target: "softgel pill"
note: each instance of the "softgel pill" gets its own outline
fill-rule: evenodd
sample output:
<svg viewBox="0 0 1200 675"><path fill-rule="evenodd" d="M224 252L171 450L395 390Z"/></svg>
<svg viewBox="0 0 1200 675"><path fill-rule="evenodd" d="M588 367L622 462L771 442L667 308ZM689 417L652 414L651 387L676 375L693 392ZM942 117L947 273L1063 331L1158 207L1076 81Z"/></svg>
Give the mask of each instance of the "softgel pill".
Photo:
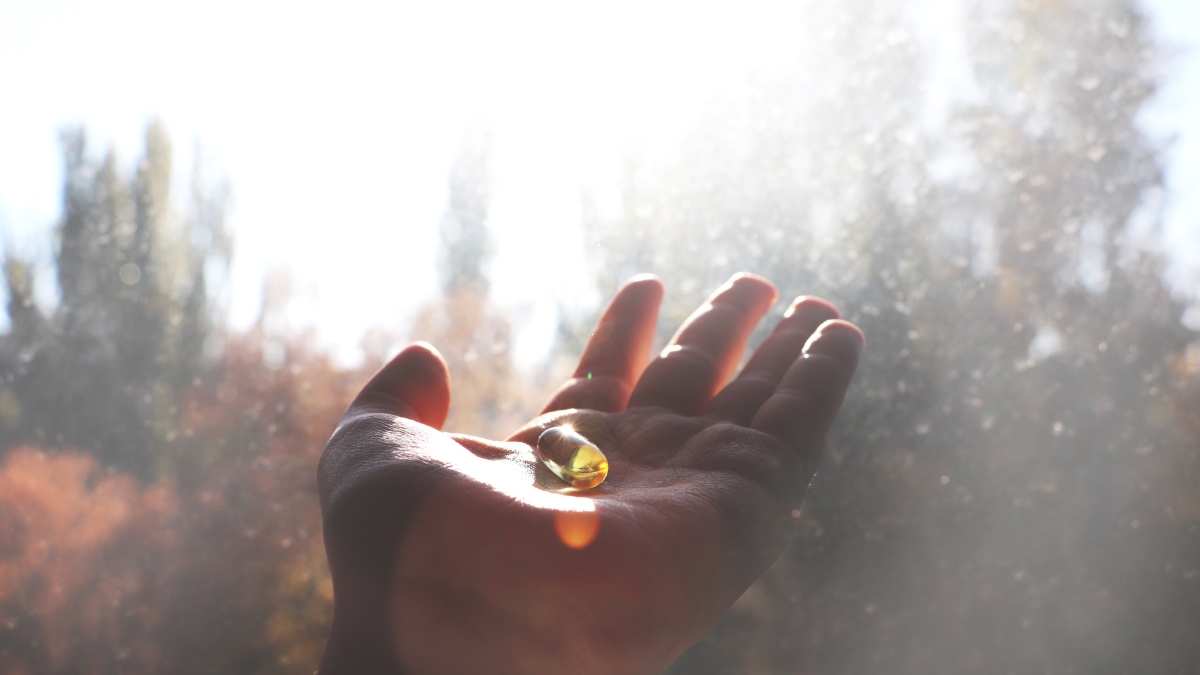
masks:
<svg viewBox="0 0 1200 675"><path fill-rule="evenodd" d="M608 460L602 451L585 437L569 427L559 426L546 429L538 438L535 453L542 462L557 476L565 482L577 488L594 488L604 481L608 472Z"/></svg>

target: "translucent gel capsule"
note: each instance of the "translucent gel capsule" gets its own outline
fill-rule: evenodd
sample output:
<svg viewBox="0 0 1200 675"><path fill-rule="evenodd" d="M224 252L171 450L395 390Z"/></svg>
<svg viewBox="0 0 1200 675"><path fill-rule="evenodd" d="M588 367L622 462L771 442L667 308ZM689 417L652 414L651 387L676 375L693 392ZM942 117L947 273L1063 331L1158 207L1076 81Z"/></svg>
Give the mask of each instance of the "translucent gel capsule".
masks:
<svg viewBox="0 0 1200 675"><path fill-rule="evenodd" d="M599 448L582 435L567 427L560 427L547 428L540 436L537 442L536 453L539 458L552 472L564 481L577 488L594 488L605 480L608 470L608 460Z"/></svg>

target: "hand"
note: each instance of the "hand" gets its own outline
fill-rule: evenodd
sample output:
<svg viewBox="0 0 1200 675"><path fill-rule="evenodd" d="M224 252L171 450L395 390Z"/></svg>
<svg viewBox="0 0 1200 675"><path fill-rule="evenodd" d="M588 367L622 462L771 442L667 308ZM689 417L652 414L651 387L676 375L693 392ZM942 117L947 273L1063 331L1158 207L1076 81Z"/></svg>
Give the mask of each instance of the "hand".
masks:
<svg viewBox="0 0 1200 675"><path fill-rule="evenodd" d="M662 353L649 360L663 285L653 277L634 278L617 293L593 333L573 377L555 394L541 415L502 443L440 432L451 394L442 358L429 345L412 344L375 375L351 405L322 457L319 473L326 546L335 587L334 627L321 666L322 673L658 673L697 640L777 557L785 543L863 346L862 333L822 299L799 297L735 380L729 381L755 325L777 298L774 286L759 277L738 274L691 316ZM601 448L611 462L607 481L590 491L571 488L554 476L530 451L543 428L569 423Z"/></svg>

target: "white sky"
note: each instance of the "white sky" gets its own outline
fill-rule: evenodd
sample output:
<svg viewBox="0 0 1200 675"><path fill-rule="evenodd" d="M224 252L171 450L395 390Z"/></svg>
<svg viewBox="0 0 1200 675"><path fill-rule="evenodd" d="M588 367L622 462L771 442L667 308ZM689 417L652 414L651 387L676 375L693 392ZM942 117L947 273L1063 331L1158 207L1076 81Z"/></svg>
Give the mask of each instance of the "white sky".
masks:
<svg viewBox="0 0 1200 675"><path fill-rule="evenodd" d="M161 118L175 140L178 177L186 180L195 143L234 187L235 258L230 309L235 325L246 326L257 313L262 275L269 269L289 268L301 293L291 320L318 326L323 338L351 362L363 331L373 325L401 329L416 306L437 291L433 261L449 163L469 124L485 119L494 133L497 184L490 222L500 245L492 274L498 303L523 308L518 356L532 361L551 343L556 306L597 303L579 232L579 191L585 184L614 200L617 163L630 144L663 148L689 126L707 99L745 84L747 74L788 60L799 10L786 2L471 3L324 3L217 0L187 4L154 0L0 0L0 226L23 252L45 255L60 206L61 171L58 132L66 124L86 124L97 152L112 144L127 163L139 154L145 121ZM1153 0L1165 37L1186 49L1151 126L1160 133L1181 133L1173 158L1170 233L1175 249L1199 251L1200 192L1182 189L1200 179L1200 4L1192 0Z"/></svg>
<svg viewBox="0 0 1200 675"><path fill-rule="evenodd" d="M1173 138L1171 149L1167 156L1167 214L1164 232L1167 250L1176 254L1175 266L1169 275L1177 287L1188 289L1192 298L1200 297L1200 188L1200 111L1200 3L1195 0L1150 0L1143 3L1150 10L1155 31L1177 55L1171 66L1165 86L1160 92L1157 103L1146 117L1147 127L1164 138Z"/></svg>

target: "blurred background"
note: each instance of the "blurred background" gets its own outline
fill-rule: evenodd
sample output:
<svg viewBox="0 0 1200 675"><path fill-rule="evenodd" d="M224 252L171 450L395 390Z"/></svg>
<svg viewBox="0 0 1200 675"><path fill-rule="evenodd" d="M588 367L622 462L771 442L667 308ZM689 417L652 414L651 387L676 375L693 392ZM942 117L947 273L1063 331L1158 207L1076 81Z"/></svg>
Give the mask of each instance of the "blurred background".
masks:
<svg viewBox="0 0 1200 675"><path fill-rule="evenodd" d="M713 3L314 3L0 0L0 239L5 277L0 325L0 673L312 673L332 612L314 480L316 460L338 416L370 372L411 339L431 340L448 358L455 386L449 429L502 438L531 416L568 371L604 301L628 275L654 271L668 284L659 340L731 273L746 269L773 279L785 300L802 292L828 297L865 330L869 345L786 553L669 673L1196 673L1200 667L1200 110L1200 6L1190 0L873 0Z"/></svg>

